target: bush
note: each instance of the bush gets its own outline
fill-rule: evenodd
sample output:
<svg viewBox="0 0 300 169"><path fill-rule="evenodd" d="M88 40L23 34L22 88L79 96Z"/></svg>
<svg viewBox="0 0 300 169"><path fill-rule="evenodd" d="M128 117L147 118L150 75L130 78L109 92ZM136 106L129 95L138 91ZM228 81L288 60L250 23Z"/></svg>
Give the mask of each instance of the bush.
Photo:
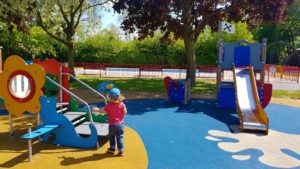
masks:
<svg viewBox="0 0 300 169"><path fill-rule="evenodd" d="M11 55L18 55L22 57L27 60L30 59L38 58L42 59L47 58L55 58L63 62L63 58L58 56L64 56L66 51L64 47L60 44L54 40L49 37L41 28L37 27L32 27L30 30L30 34L23 33L18 31L15 26L11 33L8 29L6 24L0 23L2 25L2 29L0 31L0 46L3 46L3 57L4 59Z"/></svg>

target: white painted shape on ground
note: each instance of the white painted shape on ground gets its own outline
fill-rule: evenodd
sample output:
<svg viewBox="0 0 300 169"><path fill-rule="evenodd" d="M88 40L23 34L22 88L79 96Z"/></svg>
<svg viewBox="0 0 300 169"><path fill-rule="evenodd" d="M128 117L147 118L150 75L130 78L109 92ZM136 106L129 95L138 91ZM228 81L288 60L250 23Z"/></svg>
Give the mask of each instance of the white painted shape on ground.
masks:
<svg viewBox="0 0 300 169"><path fill-rule="evenodd" d="M237 160L244 161L251 159L251 156L249 155L232 155L232 158Z"/></svg>
<svg viewBox="0 0 300 169"><path fill-rule="evenodd" d="M234 132L234 133L217 130L212 130L208 131L209 135L210 136L222 138L228 138L237 140L237 142L228 142L222 141L217 143L218 147L225 151L233 153L237 153L243 151L251 149L255 149L260 151L264 153L257 159L262 163L271 167L286 168L300 167L300 160L281 151L284 149L290 150L300 155L300 145L299 147L300 139L300 135L294 134L289 134L269 129L269 133L268 135L249 133L240 133L238 127L239 126L230 126Z"/></svg>
<svg viewBox="0 0 300 169"><path fill-rule="evenodd" d="M206 136L205 139L212 141L221 141L223 140L210 136Z"/></svg>

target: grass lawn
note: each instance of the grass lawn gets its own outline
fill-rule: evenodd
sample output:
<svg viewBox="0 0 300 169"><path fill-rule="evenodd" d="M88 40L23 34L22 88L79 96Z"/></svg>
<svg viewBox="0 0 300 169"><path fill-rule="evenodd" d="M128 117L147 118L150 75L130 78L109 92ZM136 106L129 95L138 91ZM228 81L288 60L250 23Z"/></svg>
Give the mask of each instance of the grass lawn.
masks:
<svg viewBox="0 0 300 169"><path fill-rule="evenodd" d="M293 91L277 90L273 90L273 94L272 92L273 97L282 98L287 98L296 99L300 99L300 90Z"/></svg>
<svg viewBox="0 0 300 169"><path fill-rule="evenodd" d="M131 91L155 92L165 92L165 88L164 84L163 79L141 78L142 79L134 78L102 78L90 76L78 76L79 79L86 83L90 86L96 89L98 85L99 84L106 81L111 81L122 90ZM195 86L192 90L192 93L209 94L214 94L216 93L216 89L215 80L197 80L196 88ZM72 87L70 88L77 88L81 86L78 82L72 82L70 86Z"/></svg>
<svg viewBox="0 0 300 169"><path fill-rule="evenodd" d="M107 81L111 81L122 90L131 91L153 92L165 92L165 87L163 81L163 79L141 78L142 79L136 78L101 78L93 76L78 76L78 78L92 87L96 89L99 83L101 83ZM206 94L206 95L210 94L215 95L217 90L216 89L216 81L213 79L202 79L196 81L196 85L192 90L192 95L193 93L202 94ZM293 91L273 90L273 97L281 98L285 98L300 99L300 90ZM76 88L81 87L79 86L81 85L76 82L72 82L70 86L72 87L70 88Z"/></svg>

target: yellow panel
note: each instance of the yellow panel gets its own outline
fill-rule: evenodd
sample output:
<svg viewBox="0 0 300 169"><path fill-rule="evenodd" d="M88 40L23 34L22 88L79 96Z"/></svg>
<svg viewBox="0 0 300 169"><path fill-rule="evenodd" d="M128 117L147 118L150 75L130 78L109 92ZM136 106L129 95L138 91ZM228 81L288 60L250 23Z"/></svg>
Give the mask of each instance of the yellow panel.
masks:
<svg viewBox="0 0 300 169"><path fill-rule="evenodd" d="M40 110L40 106L39 99L43 94L42 89L44 85L45 81L45 73L43 69L40 65L34 64L26 65L24 60L20 57L16 55L12 55L14 56L11 56L5 61L4 66L4 70L0 75L0 81L2 82L3 86L0 87L0 96L4 98L5 102L5 106L8 111L12 114L18 116L22 115L25 111L27 111L33 113L38 113ZM14 99L9 92L9 78L15 71L23 71L28 73L32 78L34 82L35 86L34 94L32 98L29 100L25 102L20 102Z"/></svg>

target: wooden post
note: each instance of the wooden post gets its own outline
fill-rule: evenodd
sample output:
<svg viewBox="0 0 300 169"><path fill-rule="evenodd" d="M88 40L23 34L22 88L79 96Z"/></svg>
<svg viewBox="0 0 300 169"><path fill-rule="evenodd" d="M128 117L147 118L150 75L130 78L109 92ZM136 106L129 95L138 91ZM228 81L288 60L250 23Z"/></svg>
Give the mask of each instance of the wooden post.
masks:
<svg viewBox="0 0 300 169"><path fill-rule="evenodd" d="M264 83L265 79L265 65L266 61L267 49L267 38L264 38L262 42L263 44L261 56L261 61L263 64L264 65L262 70L261 71L260 78L260 82L263 83Z"/></svg>
<svg viewBox="0 0 300 169"><path fill-rule="evenodd" d="M2 64L2 48L4 47L0 46L0 73L1 73L3 69Z"/></svg>
<svg viewBox="0 0 300 169"><path fill-rule="evenodd" d="M223 51L223 47L222 32L222 22L220 21L219 20L218 36L218 48L219 46L218 54L218 58L217 65L218 63L217 79L217 84L216 82L217 88L216 98L218 101L218 89L220 85L221 81L221 76L222 70L221 66Z"/></svg>

